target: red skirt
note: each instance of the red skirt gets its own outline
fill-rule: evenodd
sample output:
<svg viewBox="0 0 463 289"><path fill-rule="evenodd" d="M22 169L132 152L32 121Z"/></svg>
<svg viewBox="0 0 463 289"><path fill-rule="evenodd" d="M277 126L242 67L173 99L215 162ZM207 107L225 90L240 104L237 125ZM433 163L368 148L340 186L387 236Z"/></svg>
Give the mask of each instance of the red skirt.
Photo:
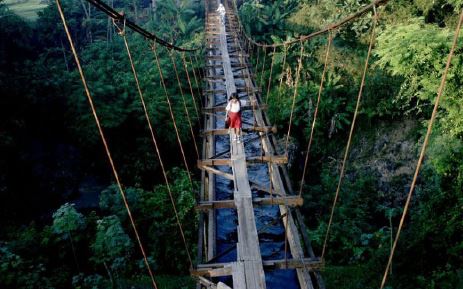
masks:
<svg viewBox="0 0 463 289"><path fill-rule="evenodd" d="M240 128L242 127L241 116L241 112L229 112L228 114L230 121L229 128Z"/></svg>

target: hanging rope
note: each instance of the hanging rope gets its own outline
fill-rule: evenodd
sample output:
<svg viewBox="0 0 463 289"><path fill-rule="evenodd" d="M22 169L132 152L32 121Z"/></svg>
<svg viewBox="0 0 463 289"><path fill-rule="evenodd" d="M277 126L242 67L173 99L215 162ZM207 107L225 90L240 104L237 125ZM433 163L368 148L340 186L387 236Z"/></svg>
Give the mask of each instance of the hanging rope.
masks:
<svg viewBox="0 0 463 289"><path fill-rule="evenodd" d="M369 46L365 63L357 100L353 118L345 151L337 187L331 210L330 216L322 250L321 259L323 259L326 251L328 237L330 232L334 212L337 202L345 173L345 169L350 148L354 129L356 120L358 113L359 108L365 82L366 74L368 70L369 60L373 46L375 37L375 30L377 25L378 19L378 15L375 7L374 11L373 24L371 31L369 42Z"/></svg>
<svg viewBox="0 0 463 289"><path fill-rule="evenodd" d="M266 97L266 104L267 104L269 96L271 82L272 80L273 67L275 58L276 51L276 47L274 47L273 50L271 64L270 71L270 75L268 81Z"/></svg>
<svg viewBox="0 0 463 289"><path fill-rule="evenodd" d="M251 90L251 84L247 84L249 83L245 80L249 80L251 76L249 74L249 70L247 71L248 75L246 76L243 69L240 67L239 69L241 76L244 81L247 96L250 98ZM253 123L254 127L257 127L256 110L256 106L254 102L251 103L253 114ZM242 51L243 49L240 43L237 35L236 34L233 38L234 43L239 50ZM243 58L239 58L239 64L245 66L246 62Z"/></svg>
<svg viewBox="0 0 463 289"><path fill-rule="evenodd" d="M147 109L142 90L139 82L138 75L135 68L132 56L126 37L125 33L125 29L120 29L120 27L116 25L119 30L119 33L123 38L127 53L131 66L135 81L137 89L144 112L146 121L147 121L151 136L152 141L154 145L157 155L163 174L172 205L175 215L178 227L181 233L184 244L189 260L191 269L193 266L192 261L185 236L180 220L172 192L161 156L157 141L155 137L153 128L151 120L149 115Z"/></svg>
<svg viewBox="0 0 463 289"><path fill-rule="evenodd" d="M248 54L251 56L252 52L253 53L251 49L251 42L247 41L247 39L244 41L246 41L246 45Z"/></svg>
<svg viewBox="0 0 463 289"><path fill-rule="evenodd" d="M298 64L294 86L294 90L292 104L288 129L285 145L285 149L286 155L288 152L289 139L290 137L292 123L296 99L298 92L298 85L300 77L300 72L302 68L302 61L304 49L304 45L301 41L300 55L298 60Z"/></svg>
<svg viewBox="0 0 463 289"><path fill-rule="evenodd" d="M195 61L198 68L198 73L200 80L204 79L205 75L204 76L204 72L201 68L200 63L198 59L196 54L194 54Z"/></svg>
<svg viewBox="0 0 463 289"><path fill-rule="evenodd" d="M199 127L201 127L200 122L200 117L199 110L197 106L197 101L194 95L194 93L190 77L188 70L187 62L185 56L185 52L181 53L182 61L185 73L186 74L189 87L192 100L194 106L198 121L199 125ZM193 67L192 68L193 70Z"/></svg>
<svg viewBox="0 0 463 289"><path fill-rule="evenodd" d="M156 63L160 77L161 83L164 90L170 114L173 124L177 139L180 148L184 163L187 172L191 187L193 188L193 184L190 171L189 168L186 158L185 151L184 153L183 145L181 140L173 111L172 106L168 92L166 86L159 59L156 46L156 43L153 42L151 48L154 54Z"/></svg>
<svg viewBox="0 0 463 289"><path fill-rule="evenodd" d="M328 42L324 61L324 66L321 78L318 94L316 105L312 122L310 135L308 143L306 156L305 158L304 167L300 184L299 195L299 197L301 197L307 168L308 160L314 133L315 126L317 118L319 106L321 98L321 94L323 90L323 86L327 69L328 64L328 60L330 52L330 48L332 43L332 35L330 31L328 38Z"/></svg>
<svg viewBox="0 0 463 289"><path fill-rule="evenodd" d="M191 121L191 120L188 108L186 102L183 90L177 68L176 62L173 56L173 55L172 51L168 51L176 77L177 81L185 112L189 126L194 146L196 154L197 154L197 159L200 159L199 155L198 146L197 148L196 138Z"/></svg>
<svg viewBox="0 0 463 289"><path fill-rule="evenodd" d="M259 87L262 91L263 83L263 77L265 68L266 60L267 53L266 52L266 47L264 47L263 50L263 55L264 53L263 59L261 72L260 77Z"/></svg>
<svg viewBox="0 0 463 289"><path fill-rule="evenodd" d="M192 68L192 70L195 82L199 97L199 103L202 104L201 98L202 94L201 92L201 88L198 81L195 65L194 65L190 54L188 55L189 59L189 62ZM199 120L200 122L200 117Z"/></svg>
<svg viewBox="0 0 463 289"><path fill-rule="evenodd" d="M89 103L106 153L115 179L126 210L140 250L143 256L144 262L154 289L158 288L154 278L154 275L149 264L148 259L139 234L133 217L124 191L114 162L105 136L94 105L92 96L89 90L79 58L75 48L73 40L68 28L66 20L63 12L60 0L56 0L57 8L64 27L65 32L71 48L81 79L87 98Z"/></svg>
<svg viewBox="0 0 463 289"><path fill-rule="evenodd" d="M286 60L287 56L288 47L286 44L284 47L284 53L282 67L282 72L279 84L278 93L278 103L280 103L281 97L282 86L284 73L285 73Z"/></svg>
<svg viewBox="0 0 463 289"><path fill-rule="evenodd" d="M254 76L257 78L258 76L258 69L259 65L260 51L258 46L256 47L257 51L257 58L254 70L256 75ZM257 79L256 80L257 83Z"/></svg>
<svg viewBox="0 0 463 289"><path fill-rule="evenodd" d="M430 119L425 137L417 164L413 179L406 201L397 231L391 251L388 260L381 284L380 289L383 289L387 280L388 272L391 265L395 250L397 246L400 235L409 207L412 196L415 188L419 173L425 154L426 150L431 134L433 125L436 118L439 104L442 95L444 91L446 82L447 76L455 50L457 45L461 27L463 22L463 8L460 13L459 20L456 28L452 46L447 58L446 66L442 75L440 86L439 86L436 99L435 100L433 111Z"/></svg>

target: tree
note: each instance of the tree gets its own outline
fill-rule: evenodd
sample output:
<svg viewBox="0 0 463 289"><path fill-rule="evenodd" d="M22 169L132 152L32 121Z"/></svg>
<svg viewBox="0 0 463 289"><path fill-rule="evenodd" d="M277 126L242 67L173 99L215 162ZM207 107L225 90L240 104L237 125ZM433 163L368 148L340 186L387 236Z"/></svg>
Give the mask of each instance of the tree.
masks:
<svg viewBox="0 0 463 289"><path fill-rule="evenodd" d="M130 258L133 249L133 245L131 239L125 232L117 216L112 215L112 216L105 217L97 221L97 228L95 242L91 245L95 255L92 259L96 264L103 264L110 280L114 287L114 279L112 271L122 271L127 266L127 262Z"/></svg>
<svg viewBox="0 0 463 289"><path fill-rule="evenodd" d="M377 63L393 75L402 76L404 80L398 97L405 99L419 112L429 113L431 108L430 104L434 101L451 44L454 32L449 28L441 29L437 25L424 23L423 19L414 18L410 20L410 24L390 25L379 35L376 54L379 58ZM461 109L463 105L463 92L460 88L463 84L461 76L463 72L463 56L460 52L463 48L458 48L456 52L448 75L444 98L440 105L447 112L442 118L442 125L445 131L455 136L463 136L463 120L461 116Z"/></svg>
<svg viewBox="0 0 463 289"><path fill-rule="evenodd" d="M77 258L75 244L72 236L73 232L83 229L86 227L84 216L75 209L75 205L71 203L64 203L53 215L53 223L52 228L55 233L61 236L63 240L69 239L71 246L74 259L77 270L81 271L80 270Z"/></svg>

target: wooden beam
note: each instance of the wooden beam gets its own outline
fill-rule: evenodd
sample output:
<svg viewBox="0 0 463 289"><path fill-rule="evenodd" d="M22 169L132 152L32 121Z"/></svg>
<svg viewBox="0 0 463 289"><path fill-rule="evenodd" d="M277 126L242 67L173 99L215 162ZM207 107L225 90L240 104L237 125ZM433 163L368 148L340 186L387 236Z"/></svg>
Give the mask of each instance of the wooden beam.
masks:
<svg viewBox="0 0 463 289"><path fill-rule="evenodd" d="M224 66L221 64L208 64L210 65L205 65L206 70L207 69L221 68ZM230 67L235 68L247 68L248 66L249 65L245 65L237 63L235 64L235 63L230 65L232 66Z"/></svg>
<svg viewBox="0 0 463 289"><path fill-rule="evenodd" d="M324 263L318 258L306 258L302 259L288 259L287 263L285 259L277 260L263 260L263 264L264 268L269 269L291 269L304 268L310 271L318 270L323 269ZM214 277L220 277L216 275L220 272L215 270L219 268L224 268L228 267L231 263L213 263L211 264L199 264L196 269L191 271L192 275L197 276L211 276L208 274L214 274ZM222 273L228 275L221 275L224 276L228 276L232 274L231 270L223 270Z"/></svg>
<svg viewBox="0 0 463 289"><path fill-rule="evenodd" d="M272 198L268 197L264 198L253 198L253 205L259 206L278 205L286 205L292 207L298 206L302 206L303 202L303 198L296 196L287 196L285 197L276 197ZM197 210L206 211L212 209L235 208L235 204L234 200L223 200L219 201L204 201L199 203L196 207Z"/></svg>
<svg viewBox="0 0 463 289"><path fill-rule="evenodd" d="M205 77L205 79L210 80L216 80L218 79L223 81L225 78L225 76L223 75L213 75Z"/></svg>
<svg viewBox="0 0 463 289"><path fill-rule="evenodd" d="M288 157L285 155L280 155L272 156L266 155L264 156L257 156L247 157L246 159L247 165L252 164L265 163L270 162L274 164L286 164L288 161ZM225 159L209 159L199 160L197 161L197 165L198 167L207 166L213 166L230 165L232 161L229 157Z"/></svg>
<svg viewBox="0 0 463 289"><path fill-rule="evenodd" d="M226 106L217 106L213 107L203 107L202 111L203 113L214 112L221 112L225 111ZM247 105L241 106L241 110L243 111L248 110L258 109L259 108L263 110L267 109L267 105L263 104L258 107L257 106Z"/></svg>
<svg viewBox="0 0 463 289"><path fill-rule="evenodd" d="M271 132L276 134L277 130L276 126L272 126L262 127L252 126L254 127L250 127L242 128L242 131L247 133L252 132L257 132L268 133ZM204 137L204 136L213 135L225 135L229 134L229 130L227 129L214 129L212 130L206 130L201 132L200 135Z"/></svg>
<svg viewBox="0 0 463 289"><path fill-rule="evenodd" d="M237 92L240 93L248 93L249 90L249 93L259 93L261 92L259 88L251 87L238 86L237 88ZM227 91L224 89L212 89L210 90L206 90L205 93L208 94L225 94Z"/></svg>
<svg viewBox="0 0 463 289"><path fill-rule="evenodd" d="M208 166L201 166L200 169L205 170L213 174L218 175L230 180L234 180L234 178L232 174L226 173L212 167Z"/></svg>

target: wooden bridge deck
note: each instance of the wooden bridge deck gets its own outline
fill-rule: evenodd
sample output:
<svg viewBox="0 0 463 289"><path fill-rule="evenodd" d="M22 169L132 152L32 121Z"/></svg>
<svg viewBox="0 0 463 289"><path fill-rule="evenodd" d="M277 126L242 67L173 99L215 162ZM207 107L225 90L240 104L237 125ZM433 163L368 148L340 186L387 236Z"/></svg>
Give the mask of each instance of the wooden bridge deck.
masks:
<svg viewBox="0 0 463 289"><path fill-rule="evenodd" d="M259 91L252 78L253 74L248 63L247 54L242 48L242 44L236 30L238 23L230 3L223 3L227 9L227 19L226 24L221 23L220 18L215 11L219 2L213 0L208 3L209 9L206 26L207 51L206 60L206 92L204 96L204 123L202 160L197 163L202 170L202 183L200 205L200 228L198 236L198 258L201 262L193 274L206 277L232 276L234 289L267 289L265 269L292 268L296 270L300 288L324 288L318 270L322 263L313 254L300 213L291 211L288 207L302 205L302 199L287 193L292 191L284 164L288 159L284 156L278 155L277 144L273 131L260 103ZM251 132L260 134L256 141L261 141L263 154L260 159L246 155L244 143L230 142L230 159L217 159L216 145L217 137L227 132L215 126L223 115L223 103L215 103L215 94L226 94L227 98L234 92L245 92L249 105L245 107L253 112L254 122ZM290 257L286 260L262 260L254 206L278 205L280 217L285 227ZM237 218L237 257L235 262L227 263L211 263L217 256L216 239L217 235L216 212L218 208L232 208L236 210ZM247 165L255 161L268 164L270 183L270 197L253 199L250 187L258 185L249 181ZM216 175L233 181L233 200L227 201L217 200L215 188ZM216 284L213 281L200 277L199 288L229 288L222 283ZM223 171L214 166L231 166L232 174ZM304 244L309 258L304 257Z"/></svg>

